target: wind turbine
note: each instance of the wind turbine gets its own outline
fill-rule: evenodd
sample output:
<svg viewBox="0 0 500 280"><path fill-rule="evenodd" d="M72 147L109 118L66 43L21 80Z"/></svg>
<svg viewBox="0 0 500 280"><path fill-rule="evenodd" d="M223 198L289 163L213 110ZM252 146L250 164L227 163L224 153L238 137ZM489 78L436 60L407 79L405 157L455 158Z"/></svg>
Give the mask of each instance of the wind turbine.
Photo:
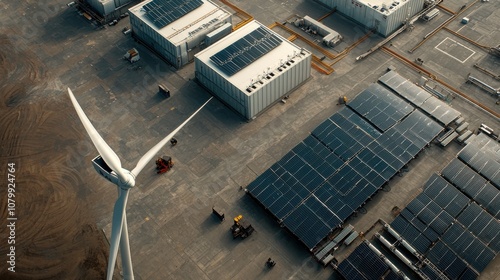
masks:
<svg viewBox="0 0 500 280"><path fill-rule="evenodd" d="M126 215L126 206L129 193L129 189L135 185L135 179L143 169L159 151L162 147L168 143L178 131L192 119L213 97L207 101L178 127L153 147L143 156L140 159L135 167L132 171L127 170L122 167L120 159L99 134L90 121L84 112L70 89L68 87L68 94L83 125L100 155L93 159L92 162L98 173L113 183L117 185L118 191L118 198L114 206L113 215L109 258L107 272L107 279L111 280L112 278L117 256L119 245L121 255L124 279L134 279L132 264L131 260Z"/></svg>

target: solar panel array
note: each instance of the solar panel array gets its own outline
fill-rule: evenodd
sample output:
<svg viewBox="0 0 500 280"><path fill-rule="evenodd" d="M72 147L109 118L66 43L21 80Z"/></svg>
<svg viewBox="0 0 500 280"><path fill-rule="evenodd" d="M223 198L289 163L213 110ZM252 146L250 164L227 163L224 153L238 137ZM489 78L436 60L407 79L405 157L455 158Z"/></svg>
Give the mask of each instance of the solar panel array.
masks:
<svg viewBox="0 0 500 280"><path fill-rule="evenodd" d="M462 161L466 162L470 167L490 181L496 188L500 189L500 163L499 161L500 155L491 150L480 149L477 145L473 144L472 145L468 145L460 152L458 156Z"/></svg>
<svg viewBox="0 0 500 280"><path fill-rule="evenodd" d="M190 12L199 7L203 4L203 0L154 0L143 6L147 16L153 23L156 27L160 29L171 23Z"/></svg>
<svg viewBox="0 0 500 280"><path fill-rule="evenodd" d="M345 107L316 127L311 134L267 170L247 187L250 194L254 197L311 250L332 231L342 226L346 219L361 207L388 181L442 131L442 127L419 111L412 112L407 109L408 105L388 90L384 95L373 95L372 101L378 104L391 100L400 107L393 105L394 111L407 113L398 117L399 122L393 124L382 133L350 107ZM360 105L358 98L362 99L366 96L358 96L352 102Z"/></svg>
<svg viewBox="0 0 500 280"><path fill-rule="evenodd" d="M460 113L444 102L435 97L423 89L417 86L394 71L390 71L378 79L379 81L394 91L414 105L420 108L446 126L459 117Z"/></svg>
<svg viewBox="0 0 500 280"><path fill-rule="evenodd" d="M442 172L442 176L445 178L468 196L484 207L488 212L498 219L500 216L500 191L491 184L484 178L457 158L453 159Z"/></svg>
<svg viewBox="0 0 500 280"><path fill-rule="evenodd" d="M231 76L238 72L281 44L282 40L272 33L263 27L259 27L219 52L209 58L227 75Z"/></svg>
<svg viewBox="0 0 500 280"><path fill-rule="evenodd" d="M369 280L373 279L374 280L383 279L382 277L389 269L389 267L364 241L343 261L338 266L337 271L346 279L352 279L361 280L365 279ZM402 279L399 275L395 274L388 279Z"/></svg>
<svg viewBox="0 0 500 280"><path fill-rule="evenodd" d="M433 174L425 184L423 192L410 202L392 222L390 226L416 249L451 279L475 279L495 257L500 250L500 223L498 219L500 204L500 191L492 185L490 180L496 176L488 166L478 164L480 161L495 165L498 161L495 156L487 157L482 159L476 158L486 151L473 142L464 148L442 171L442 175ZM490 177L482 176L467 165L472 163L478 170L482 170ZM465 163L459 159L469 159Z"/></svg>
<svg viewBox="0 0 500 280"><path fill-rule="evenodd" d="M382 131L386 131L387 129L395 124L412 111L413 111L413 107L383 87L378 84L372 84L364 90L352 101L348 103L348 106L352 108Z"/></svg>

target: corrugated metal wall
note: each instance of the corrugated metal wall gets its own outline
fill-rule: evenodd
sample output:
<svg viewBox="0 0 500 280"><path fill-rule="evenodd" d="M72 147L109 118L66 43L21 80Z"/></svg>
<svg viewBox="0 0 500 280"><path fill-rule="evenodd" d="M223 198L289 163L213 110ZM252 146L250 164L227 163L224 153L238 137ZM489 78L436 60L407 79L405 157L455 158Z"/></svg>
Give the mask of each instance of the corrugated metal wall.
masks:
<svg viewBox="0 0 500 280"><path fill-rule="evenodd" d="M162 36L154 29L147 24L143 23L142 20L132 13L130 13L130 18L131 28L135 36L159 53L168 61L174 66L178 68L182 66L180 58L180 48L175 46L165 38Z"/></svg>
<svg viewBox="0 0 500 280"><path fill-rule="evenodd" d="M254 91L250 97L249 110L249 120L258 114L263 111L271 104L281 99L285 95L308 78L311 72L311 55L307 53L307 56L298 61L296 61L285 69L281 73L270 80L263 79L265 84L261 85L256 84L258 88ZM279 73L277 69L273 73Z"/></svg>
<svg viewBox="0 0 500 280"><path fill-rule="evenodd" d="M92 7L102 16L104 16L113 13L116 9L117 8L132 2L132 0L86 0L87 3Z"/></svg>
<svg viewBox="0 0 500 280"><path fill-rule="evenodd" d="M242 115L247 117L247 105L249 101L247 95L231 84L227 82L225 78L220 75L209 67L206 66L202 61L195 57L195 75L199 82L205 86L208 89L216 96L229 106Z"/></svg>
<svg viewBox="0 0 500 280"><path fill-rule="evenodd" d="M265 80L262 85L256 83L257 88L253 90L250 96L245 93L226 81L226 79L209 67L208 67L199 59L195 57L195 75L199 82L211 91L215 95L247 119L251 119L263 111L271 104L279 100L290 91L307 79L311 73L311 54L307 52L305 57L298 61L297 60L285 69L281 73L275 70L276 76L269 80Z"/></svg>
<svg viewBox="0 0 500 280"><path fill-rule="evenodd" d="M393 7L394 11L386 15L382 14L372 7L370 7L355 0L315 0L329 7L332 8L336 7L339 12L359 23L369 28L376 28L377 32L385 36L389 35L401 26L408 16L408 12L411 17L423 9L424 0L397 0L393 1L389 0L385 1L389 10L392 4L392 3L399 2L397 6ZM383 7L378 5L377 9L379 10Z"/></svg>

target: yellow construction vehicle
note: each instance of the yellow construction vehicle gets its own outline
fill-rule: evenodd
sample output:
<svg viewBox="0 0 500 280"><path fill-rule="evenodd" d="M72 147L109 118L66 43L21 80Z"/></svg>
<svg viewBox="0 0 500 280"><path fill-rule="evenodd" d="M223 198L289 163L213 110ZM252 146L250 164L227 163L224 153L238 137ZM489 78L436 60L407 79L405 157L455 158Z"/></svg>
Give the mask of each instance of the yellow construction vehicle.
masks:
<svg viewBox="0 0 500 280"><path fill-rule="evenodd" d="M232 233L233 237L233 239L239 236L243 239L249 236L253 233L254 229L251 224L244 220L242 215L239 215L234 218L234 222L230 229Z"/></svg>

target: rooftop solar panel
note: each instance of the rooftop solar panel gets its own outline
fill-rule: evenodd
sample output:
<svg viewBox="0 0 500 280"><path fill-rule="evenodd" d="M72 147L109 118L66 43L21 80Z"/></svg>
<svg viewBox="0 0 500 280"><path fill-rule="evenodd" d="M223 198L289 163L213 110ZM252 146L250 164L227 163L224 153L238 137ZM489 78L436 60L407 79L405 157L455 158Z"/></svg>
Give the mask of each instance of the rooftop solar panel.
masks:
<svg viewBox="0 0 500 280"><path fill-rule="evenodd" d="M227 75L231 76L236 73L281 44L282 40L272 33L263 27L259 27L219 52L209 58Z"/></svg>
<svg viewBox="0 0 500 280"><path fill-rule="evenodd" d="M202 5L204 3L200 0L153 0L142 7L146 11L146 15L153 23L158 28L162 28L171 23Z"/></svg>

